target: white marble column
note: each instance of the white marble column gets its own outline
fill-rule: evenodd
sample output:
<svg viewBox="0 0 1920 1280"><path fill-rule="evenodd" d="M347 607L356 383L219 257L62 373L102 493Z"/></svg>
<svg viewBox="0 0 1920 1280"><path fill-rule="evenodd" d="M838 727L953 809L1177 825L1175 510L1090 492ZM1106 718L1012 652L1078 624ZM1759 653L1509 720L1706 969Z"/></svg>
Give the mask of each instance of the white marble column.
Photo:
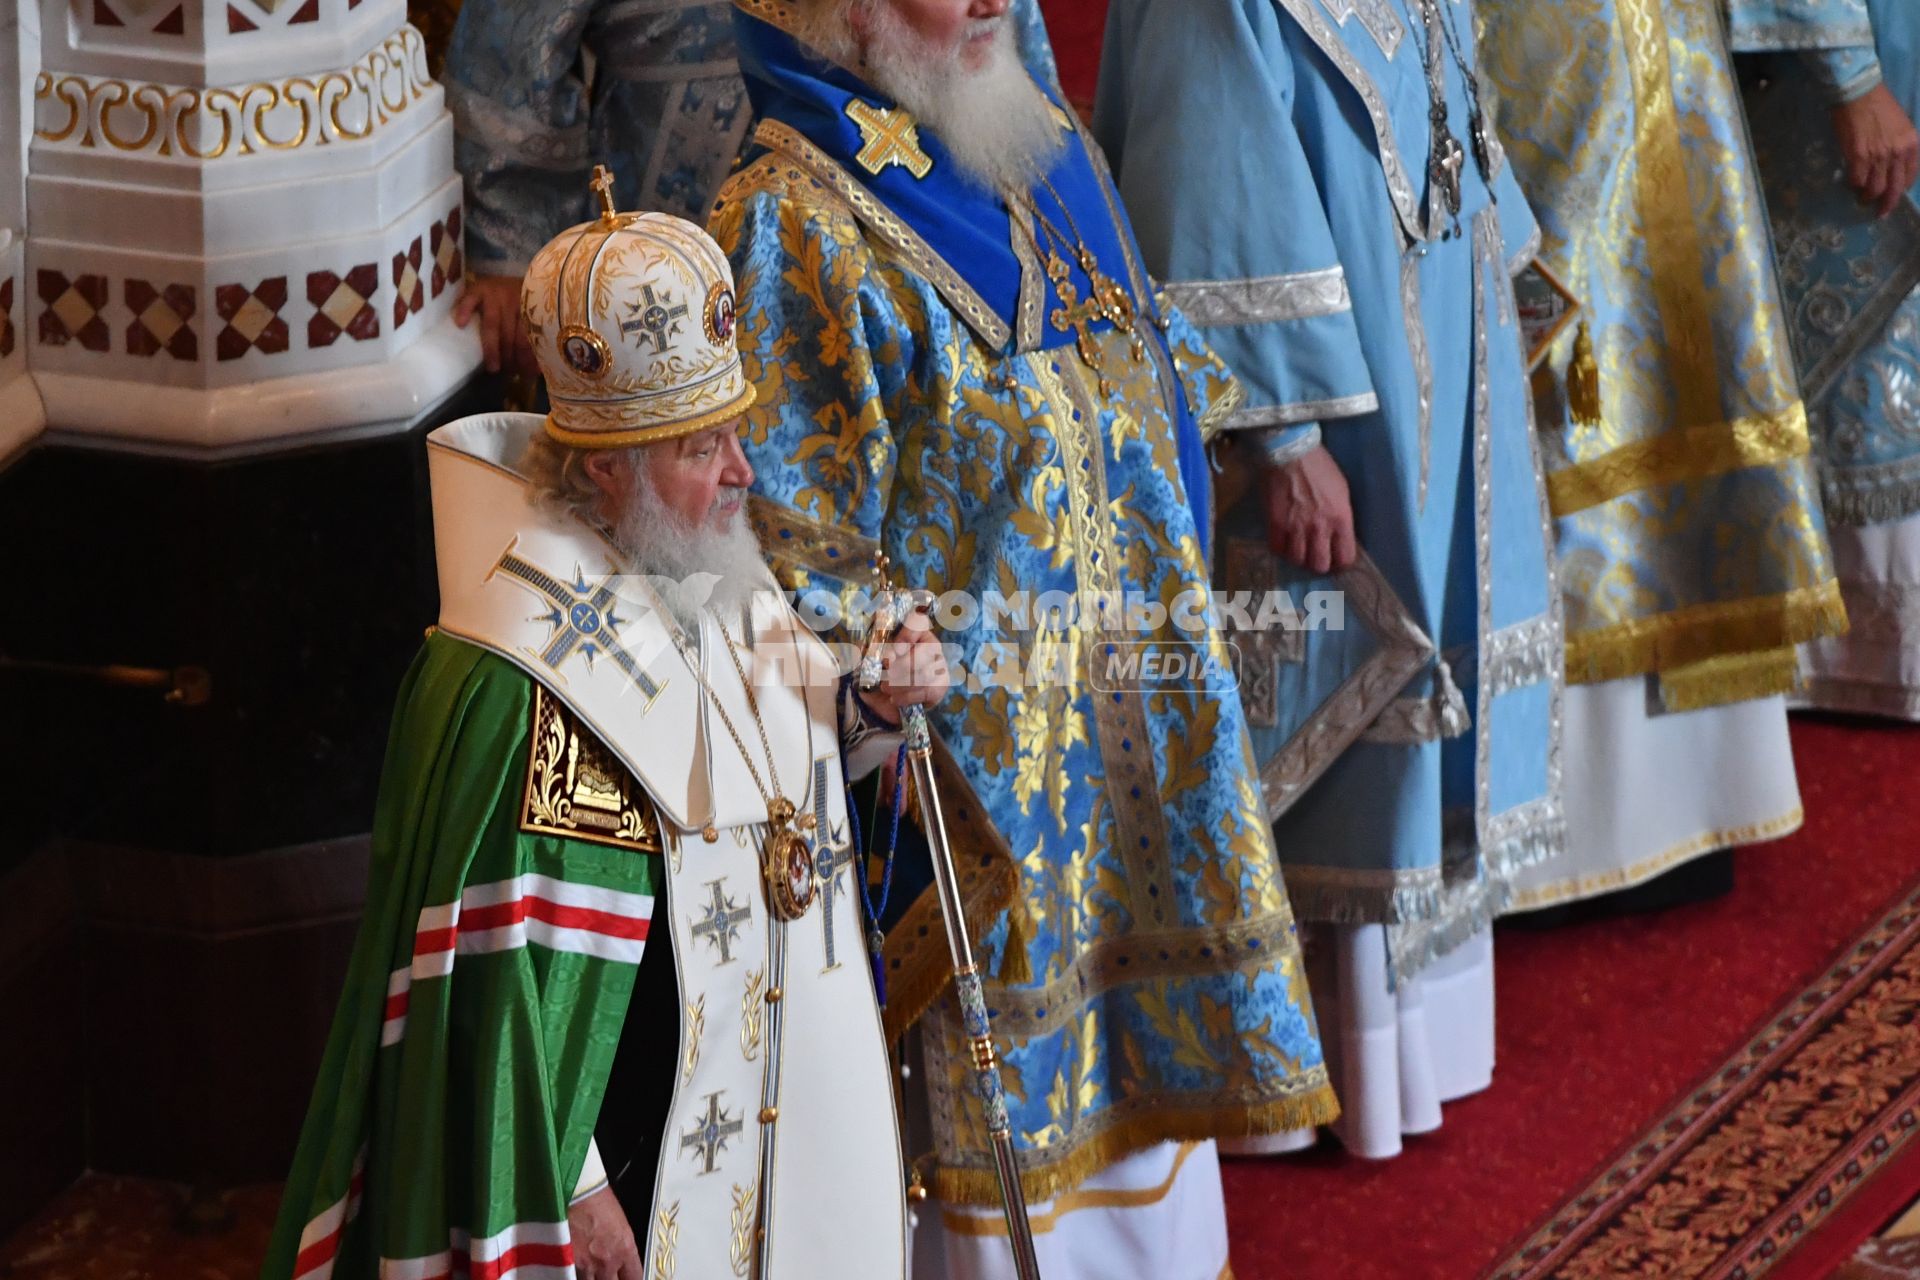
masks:
<svg viewBox="0 0 1920 1280"><path fill-rule="evenodd" d="M26 215L25 171L32 125L33 84L39 64L40 26L38 9L29 2L0 6L0 465L37 437L44 425L44 413L37 390L27 372L25 255Z"/></svg>
<svg viewBox="0 0 1920 1280"><path fill-rule="evenodd" d="M182 453L251 452L327 438L407 429L464 383L478 362L477 336L449 323L462 272L462 188L452 163L452 124L402 0L22 0L41 9L42 61L31 87L34 127L26 192L32 237L20 321L52 434Z"/></svg>

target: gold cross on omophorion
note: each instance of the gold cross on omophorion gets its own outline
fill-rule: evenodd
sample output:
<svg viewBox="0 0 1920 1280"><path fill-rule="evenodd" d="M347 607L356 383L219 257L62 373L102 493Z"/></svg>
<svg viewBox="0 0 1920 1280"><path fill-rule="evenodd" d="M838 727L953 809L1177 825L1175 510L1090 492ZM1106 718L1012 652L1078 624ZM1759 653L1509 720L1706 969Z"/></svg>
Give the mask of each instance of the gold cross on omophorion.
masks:
<svg viewBox="0 0 1920 1280"><path fill-rule="evenodd" d="M933 162L922 148L912 116L903 110L876 107L856 98L848 103L845 114L860 128L864 146L855 159L876 177L889 166L896 164L906 168L918 179L925 179L932 172Z"/></svg>
<svg viewBox="0 0 1920 1280"><path fill-rule="evenodd" d="M1102 363L1100 350L1091 331L1091 325L1104 317L1102 310L1095 300L1069 302L1063 297L1061 307L1054 310L1050 318L1056 330L1064 332L1070 329L1075 332L1077 348L1084 363L1098 372Z"/></svg>
<svg viewBox="0 0 1920 1280"><path fill-rule="evenodd" d="M590 184L600 200L602 221L612 223L617 217L613 196L614 176L604 164L595 166Z"/></svg>

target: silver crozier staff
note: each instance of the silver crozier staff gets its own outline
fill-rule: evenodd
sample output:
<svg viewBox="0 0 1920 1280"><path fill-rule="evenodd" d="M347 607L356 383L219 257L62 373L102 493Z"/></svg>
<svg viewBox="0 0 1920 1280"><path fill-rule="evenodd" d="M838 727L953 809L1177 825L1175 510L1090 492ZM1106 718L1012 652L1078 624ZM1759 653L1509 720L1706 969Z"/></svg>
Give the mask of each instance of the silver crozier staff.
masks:
<svg viewBox="0 0 1920 1280"><path fill-rule="evenodd" d="M902 709L902 722L912 780L930 850L952 963L955 986L973 1058L975 1087L983 1105L1018 1280L1039 1280L1039 1269L1010 1129L1010 1122L991 1035L980 974L974 960L959 893L956 870L934 780L930 731L923 708L915 704ZM857 677L861 689L874 690L884 680L881 653L913 611L931 606L932 593L897 588L889 581L887 556L876 557L872 618Z"/></svg>

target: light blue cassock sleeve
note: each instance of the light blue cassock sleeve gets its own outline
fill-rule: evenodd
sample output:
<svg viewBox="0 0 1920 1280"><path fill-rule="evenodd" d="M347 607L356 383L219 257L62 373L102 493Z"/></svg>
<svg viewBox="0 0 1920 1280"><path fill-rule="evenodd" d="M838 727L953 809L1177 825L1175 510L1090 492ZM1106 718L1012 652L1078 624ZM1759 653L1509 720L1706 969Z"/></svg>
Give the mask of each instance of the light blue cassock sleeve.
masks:
<svg viewBox="0 0 1920 1280"><path fill-rule="evenodd" d="M1849 102L1865 94L1882 82L1881 65L1874 46L1874 28L1867 0L1729 0L1730 45L1737 52L1797 51L1830 103Z"/></svg>
<svg viewBox="0 0 1920 1280"><path fill-rule="evenodd" d="M519 274L548 239L581 219L588 202L590 97L583 73L582 45L591 17L606 0L545 0L534 6L515 0L465 0L449 46L444 74L449 106L456 118L456 165L465 178L468 259L476 274Z"/></svg>
<svg viewBox="0 0 1920 1280"><path fill-rule="evenodd" d="M1757 52L1869 46L1873 45L1873 28L1868 0L1727 0L1730 47L1736 52Z"/></svg>
<svg viewBox="0 0 1920 1280"><path fill-rule="evenodd" d="M1246 405L1224 423L1224 430L1262 429L1273 456L1285 459L1317 440L1320 423L1377 409L1377 399L1351 309L1347 283L1307 157L1292 126L1293 80L1291 60L1273 0L1116 0L1110 11L1093 129L1110 159L1147 263L1175 303L1244 385Z"/></svg>

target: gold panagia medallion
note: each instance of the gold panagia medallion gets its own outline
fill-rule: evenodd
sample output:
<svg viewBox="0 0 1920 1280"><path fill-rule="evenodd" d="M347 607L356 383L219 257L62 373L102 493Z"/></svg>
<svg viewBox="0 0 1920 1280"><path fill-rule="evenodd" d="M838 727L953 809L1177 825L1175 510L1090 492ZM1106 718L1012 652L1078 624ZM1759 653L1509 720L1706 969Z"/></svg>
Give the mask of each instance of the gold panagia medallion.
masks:
<svg viewBox="0 0 1920 1280"><path fill-rule="evenodd" d="M762 869L769 908L777 919L788 921L800 918L810 907L816 895L817 883L813 854L806 838L795 825L796 809L791 801L779 796L769 804L768 834L762 848ZM801 824L811 826L811 814Z"/></svg>

